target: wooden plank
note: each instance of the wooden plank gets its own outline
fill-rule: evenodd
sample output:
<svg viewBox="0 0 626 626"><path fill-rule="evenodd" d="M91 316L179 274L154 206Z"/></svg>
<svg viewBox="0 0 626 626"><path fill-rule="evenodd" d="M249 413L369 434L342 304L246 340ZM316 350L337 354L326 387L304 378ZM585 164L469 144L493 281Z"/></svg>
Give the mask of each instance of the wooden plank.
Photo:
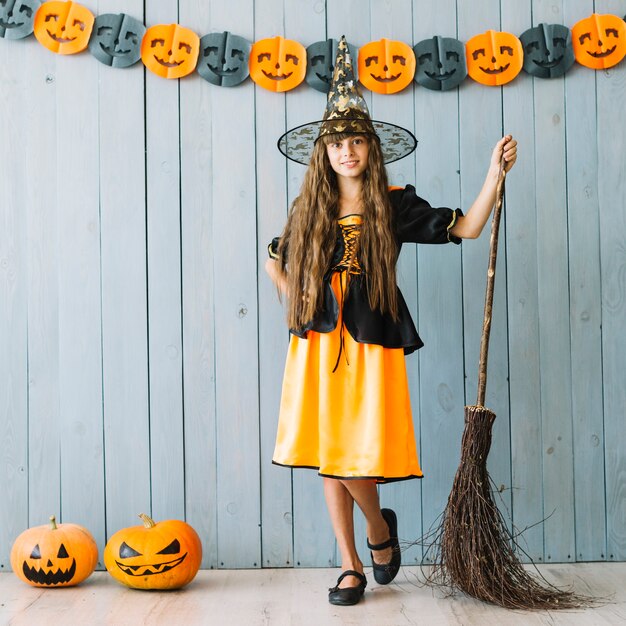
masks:
<svg viewBox="0 0 626 626"><path fill-rule="evenodd" d="M463 424L464 389L461 248L449 246L418 246L419 322L418 328L425 343L419 354L420 371L419 398L421 417L421 460L425 477L422 486L422 520L421 535L427 534L444 510L458 463L458 450ZM434 206L460 207L459 158L459 109L458 90L438 92L415 86L415 127L419 142L416 154L417 168L416 191ZM438 11L428 12L415 10L414 15L414 43L437 35L456 38L457 34L457 11L455 2L448 1Z"/></svg>
<svg viewBox="0 0 626 626"><path fill-rule="evenodd" d="M105 521L102 388L101 313L101 285L98 116L94 113L98 107L98 76L90 55L78 55L74 58L60 60L56 71L57 125L58 141L56 150L57 202L58 214L56 236L58 248L58 288L60 433L59 448L60 453L61 507L59 521L77 523L89 528L102 550L105 537ZM81 98L76 97L77 84L80 85Z"/></svg>
<svg viewBox="0 0 626 626"><path fill-rule="evenodd" d="M626 404L626 386L623 381L626 368L626 335L623 330L626 310L626 259L625 248L626 218L624 214L624 199L626 195L626 141L622 107L615 107L615 102L623 101L626 93L626 64L622 63L607 71L597 72L598 140L598 197L599 201L602 286L602 338L605 446L608 558L612 560L626 560L626 443L624 439L624 408ZM595 5L597 13L624 14L624 3L613 0L598 0Z"/></svg>
<svg viewBox="0 0 626 626"><path fill-rule="evenodd" d="M501 248L507 259L507 288L511 429L511 492L513 524L520 530L526 529L522 537L522 546L533 560L542 561L544 557L543 525L538 524L544 517L543 507L541 417L540 392L541 386L539 360L539 323L537 281L537 226L535 192L533 78L523 71L512 83L507 84L503 90L504 118L504 131L515 136L519 144L519 158L506 183L506 248ZM505 30L520 34L531 26L531 3L507 3L502 6L502 22Z"/></svg>
<svg viewBox="0 0 626 626"><path fill-rule="evenodd" d="M10 571L9 555L13 541L28 525L28 308L27 196L30 183L30 164L24 151L15 148L23 144L27 128L27 118L9 113L25 110L29 85L32 79L28 72L30 68L29 59L17 42L1 41L0 46L0 102L3 111L7 112L0 121L0 132L3 139L0 145L0 158L4 166L4 206L0 214L0 346L0 443L0 499L3 503L0 512L0 572Z"/></svg>
<svg viewBox="0 0 626 626"><path fill-rule="evenodd" d="M145 157L143 67L141 63L124 70L109 67L91 58L92 68L99 80L98 101L100 176L102 295L102 365L105 457L106 529L108 537L121 528L138 524L137 513L151 512L150 491L150 446L137 444L149 441L146 242ZM122 0L116 0L109 8L112 13L123 12L137 16L143 13L143 3L136 1L131 5Z"/></svg>
<svg viewBox="0 0 626 626"><path fill-rule="evenodd" d="M381 505L395 510L398 516L399 536L412 542L421 535L421 482L416 480L380 486ZM413 38L412 9L410 0L404 0L393 3L370 3L370 39L359 42L359 46L383 38L405 41L410 45ZM390 96L372 93L370 114L375 119L390 122L415 131L414 106L414 88L410 85L402 91ZM408 244L401 252L397 267L398 282L413 317L417 322L418 310L418 296L417 255L415 246ZM417 438L420 428L419 382L420 370L417 354L406 359L415 433ZM387 168L390 184L398 186L417 183L415 176L415 154L392 164ZM413 563L421 561L421 548L414 546L403 552L403 563ZM366 538L362 537L363 545Z"/></svg>
<svg viewBox="0 0 626 626"><path fill-rule="evenodd" d="M256 197L254 152L249 148L255 125L253 84L248 82L240 87L211 90L212 106L211 132L214 157L211 164L214 256L215 340L218 487L217 491L218 549L218 567L261 567L260 522L260 502L258 372ZM252 0L240 0L211 8L212 24L254 40Z"/></svg>
<svg viewBox="0 0 626 626"><path fill-rule="evenodd" d="M573 517L572 413L571 398L572 389L570 351L568 249L567 233L566 174L561 164L565 163L564 84L563 79L537 80L534 84L535 141L537 227L538 301L541 388L540 395L542 422L542 446L544 514L547 518L544 524L545 560L560 562L575 559L575 543ZM536 6L532 17L538 21L561 22L561 2L552 2L550 6Z"/></svg>
<svg viewBox="0 0 626 626"><path fill-rule="evenodd" d="M184 518L185 493L184 488L182 378L181 259L180 223L179 126L179 81L160 78L149 71L145 71L146 137L148 291L150 439L152 516L156 519ZM145 19L148 25L177 23L178 7L176 0L146 5Z"/></svg>
<svg viewBox="0 0 626 626"><path fill-rule="evenodd" d="M28 402L28 493L29 526L44 524L51 514L61 514L60 487L60 441L61 421L59 387L59 296L58 292L59 270L57 231L58 212L57 195L57 161L49 155L55 155L59 136L57 130L57 91L56 72L58 56L49 53L33 38L17 43L27 63L25 69L29 78L28 97L25 108L27 123L24 133L24 151L37 166L37 186L28 186L25 207L27 217L28 289L28 359L29 379ZM40 115L43 109L48 115Z"/></svg>
<svg viewBox="0 0 626 626"><path fill-rule="evenodd" d="M576 560L602 560L606 558L606 501L605 492L603 383L602 374L602 280L600 262L599 208L597 182L598 162L596 87L596 73L576 64L565 79L565 109L567 148L567 159L570 308L572 383L572 403L574 458L574 487ZM578 0L564 4L563 23L571 25L592 11L587 0Z"/></svg>
<svg viewBox="0 0 626 626"><path fill-rule="evenodd" d="M203 543L202 568L217 568L217 487L215 421L215 343L213 319L214 306L212 181L209 175L213 155L211 131L212 92L217 89L195 74L180 81L181 180L182 318L183 328L185 509L186 520L197 530ZM201 37L211 31L211 7L205 7L198 3L180 3L180 22L192 26Z"/></svg>
<svg viewBox="0 0 626 626"><path fill-rule="evenodd" d="M493 440L488 462L490 475L502 493L504 507L510 508L510 425L508 384L507 315L506 307L507 273L506 254L499 252L498 260L488 365L487 406L497 414L493 429ZM460 131L461 206L466 212L482 186L494 145L503 134L501 88L481 86L468 77L459 92L460 112ZM476 404L478 358L484 308L484 294L491 226L487 225L478 240L465 242L462 252L464 316L464 346L466 385L466 405ZM459 40L466 41L489 28L499 30L499 1L490 0L481 5L481 12L468 2L459 6ZM502 237L506 237L506 211L501 225ZM479 113L480 124L475 122Z"/></svg>

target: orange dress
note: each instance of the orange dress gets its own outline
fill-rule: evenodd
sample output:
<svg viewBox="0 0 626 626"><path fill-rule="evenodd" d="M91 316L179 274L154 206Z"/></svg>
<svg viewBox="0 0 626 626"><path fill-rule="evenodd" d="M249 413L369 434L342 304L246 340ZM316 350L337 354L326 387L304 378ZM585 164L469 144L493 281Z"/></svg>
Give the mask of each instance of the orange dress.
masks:
<svg viewBox="0 0 626 626"><path fill-rule="evenodd" d="M291 335L285 370L276 443L273 459L274 464L318 469L320 475L339 478L367 478L385 482L422 477L416 447L403 348L386 348L381 345L355 342L342 321L343 297L349 277L347 269L341 269L332 273L331 285L339 306L339 317L336 327L329 333L309 331L306 338ZM344 257L338 266L360 272L357 260L350 257L354 254L354 238L359 237L361 220L360 215L350 215L338 220L345 243Z"/></svg>

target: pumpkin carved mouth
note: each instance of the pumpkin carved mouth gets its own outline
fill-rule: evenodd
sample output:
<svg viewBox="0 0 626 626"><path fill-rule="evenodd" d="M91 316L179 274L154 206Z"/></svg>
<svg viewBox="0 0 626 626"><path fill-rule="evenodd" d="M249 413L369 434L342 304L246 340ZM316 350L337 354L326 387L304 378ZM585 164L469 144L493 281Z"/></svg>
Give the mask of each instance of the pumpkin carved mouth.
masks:
<svg viewBox="0 0 626 626"><path fill-rule="evenodd" d="M38 569L34 567L29 567L27 563L24 561L22 570L25 577L30 581L37 584L52 585L56 585L70 582L74 576L76 571L76 562L74 558L69 569L65 570L58 569L55 571L52 570L46 571L42 568Z"/></svg>
<svg viewBox="0 0 626 626"><path fill-rule="evenodd" d="M163 59L158 58L156 55L153 55L156 61L161 65L168 68L181 66L180 65L184 62L184 60L176 62L177 61L170 62Z"/></svg>
<svg viewBox="0 0 626 626"><path fill-rule="evenodd" d="M55 35L48 30L47 31L48 35L55 41L62 44L64 43L68 43L76 40L76 37L66 38L59 37Z"/></svg>
<svg viewBox="0 0 626 626"><path fill-rule="evenodd" d="M561 56L551 61L546 61L534 60L533 58L533 63L534 63L540 67L546 69L550 69L560 64L563 58L563 56Z"/></svg>
<svg viewBox="0 0 626 626"><path fill-rule="evenodd" d="M452 75L456 73L456 69L454 69L449 72L443 73L441 74L433 73L425 71L425 73L429 78L437 80L442 81L449 79Z"/></svg>
<svg viewBox="0 0 626 626"><path fill-rule="evenodd" d="M378 82L385 83L393 82L397 80L402 74L403 73L399 73L396 75L392 75L394 76L388 77L378 76L371 74L372 78Z"/></svg>
<svg viewBox="0 0 626 626"><path fill-rule="evenodd" d="M104 45L105 44L101 43L99 45L104 52L111 56L118 57L124 56L130 53L130 50L116 50Z"/></svg>
<svg viewBox="0 0 626 626"><path fill-rule="evenodd" d="M510 67L510 63L507 64L499 68L484 68L480 66L479 66L481 70L485 73L490 75L499 74L504 72Z"/></svg>
<svg viewBox="0 0 626 626"><path fill-rule="evenodd" d="M7 29L15 28L19 27L24 26L24 22L20 23L12 22L14 23L8 22L4 22L4 20L0 19L0 27Z"/></svg>
<svg viewBox="0 0 626 626"><path fill-rule="evenodd" d="M188 553L186 553L181 557L165 563L145 565L146 564L134 565L129 565L121 563L116 560L116 565L126 574L132 576L147 576L159 574L162 574L176 567L182 563Z"/></svg>
<svg viewBox="0 0 626 626"><path fill-rule="evenodd" d="M280 81L285 80L291 76L292 76L293 72L292 72L285 74L272 74L262 69L262 73L268 78L272 80Z"/></svg>
<svg viewBox="0 0 626 626"><path fill-rule="evenodd" d="M219 68L210 64L207 63L207 65L211 71L217 75L222 76L227 76L237 71L241 68Z"/></svg>
<svg viewBox="0 0 626 626"><path fill-rule="evenodd" d="M586 51L591 56L595 58L602 58L610 55L616 50L617 46L614 46L604 52L601 51L599 52Z"/></svg>

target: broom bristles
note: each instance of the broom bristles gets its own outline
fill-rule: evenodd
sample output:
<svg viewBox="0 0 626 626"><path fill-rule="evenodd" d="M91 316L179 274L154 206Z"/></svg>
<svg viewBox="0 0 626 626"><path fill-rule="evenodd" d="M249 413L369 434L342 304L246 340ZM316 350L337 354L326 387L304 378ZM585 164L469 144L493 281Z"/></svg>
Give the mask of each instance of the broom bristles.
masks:
<svg viewBox="0 0 626 626"><path fill-rule="evenodd" d="M427 577L427 583L445 587L451 592L459 590L474 598L510 609L573 609L595 604L595 600L553 586L541 576L534 576L524 568L515 553L524 552L509 529L492 496L491 480L487 471L486 463L491 443L491 429L496 414L482 406L465 406L465 427L462 439L461 460L446 507L435 535L434 545L437 552L434 568Z"/></svg>

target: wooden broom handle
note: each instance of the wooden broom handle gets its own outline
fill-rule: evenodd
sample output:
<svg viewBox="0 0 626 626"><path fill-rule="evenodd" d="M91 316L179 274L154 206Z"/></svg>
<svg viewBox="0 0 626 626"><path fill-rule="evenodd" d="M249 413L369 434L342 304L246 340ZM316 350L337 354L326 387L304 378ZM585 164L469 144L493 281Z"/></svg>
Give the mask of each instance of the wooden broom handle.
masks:
<svg viewBox="0 0 626 626"><path fill-rule="evenodd" d="M478 381L477 406L483 407L485 399L487 378L487 372L488 352L492 313L496 266L499 228L503 202L506 172L504 168L504 159L501 159L496 192L496 199L491 228L490 249L484 312L483 326L480 349Z"/></svg>

